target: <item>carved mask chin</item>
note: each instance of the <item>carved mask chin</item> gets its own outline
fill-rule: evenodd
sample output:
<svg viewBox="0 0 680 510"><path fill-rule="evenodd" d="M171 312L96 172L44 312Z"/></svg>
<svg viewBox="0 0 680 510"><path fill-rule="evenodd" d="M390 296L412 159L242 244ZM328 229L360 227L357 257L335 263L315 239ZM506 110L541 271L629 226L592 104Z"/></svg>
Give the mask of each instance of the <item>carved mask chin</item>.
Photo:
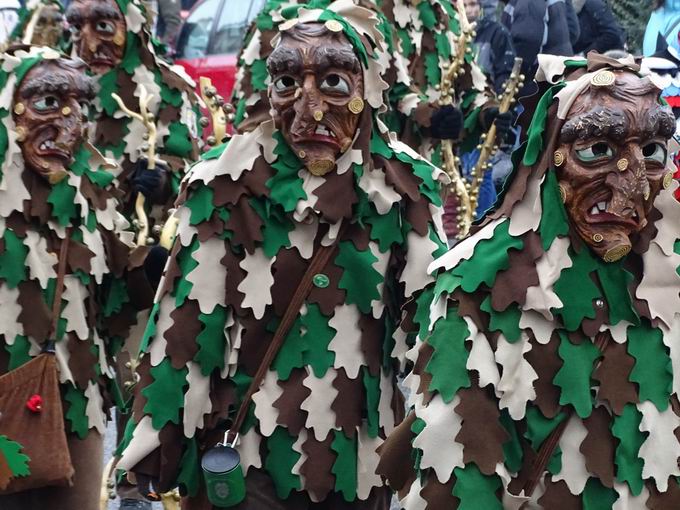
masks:
<svg viewBox="0 0 680 510"><path fill-rule="evenodd" d="M363 96L363 74L359 60L337 23L329 22L325 24L299 24L282 33L281 41L267 61L272 83L269 90L274 119L284 138L309 171L315 175L324 175L335 168L337 158L351 146L364 107Z"/></svg>
<svg viewBox="0 0 680 510"><path fill-rule="evenodd" d="M92 97L93 89L92 81L84 74L85 68L83 63L64 59L43 61L28 72L15 91L12 110L25 167L39 174L53 184L58 182L66 176L75 151L82 141L85 122L83 110L81 105Z"/></svg>
<svg viewBox="0 0 680 510"><path fill-rule="evenodd" d="M573 103L560 134L560 143L554 156L563 200L573 227L586 244L599 256L608 262L619 260L632 249L635 236L647 225L654 201L662 187L670 185L671 174L666 170L667 142L674 130L674 119L669 109L658 104L658 90L646 79L639 78L631 73L601 71L593 80L591 86Z"/></svg>
<svg viewBox="0 0 680 510"><path fill-rule="evenodd" d="M84 60L95 74L103 74L119 65L123 59L126 40L126 24L122 13L115 0L74 0L67 9L66 17L72 32L72 37L77 55Z"/></svg>

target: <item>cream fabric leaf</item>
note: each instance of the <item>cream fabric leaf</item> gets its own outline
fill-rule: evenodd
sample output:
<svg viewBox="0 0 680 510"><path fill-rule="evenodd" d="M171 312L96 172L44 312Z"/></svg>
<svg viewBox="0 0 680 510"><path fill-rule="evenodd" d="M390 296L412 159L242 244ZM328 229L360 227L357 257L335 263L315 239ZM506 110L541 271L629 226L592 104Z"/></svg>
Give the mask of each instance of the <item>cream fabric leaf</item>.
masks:
<svg viewBox="0 0 680 510"><path fill-rule="evenodd" d="M536 392L532 383L538 378L537 373L523 356L532 349L528 335L523 331L519 340L514 343L508 342L503 334L499 334L496 352L496 361L503 367L500 381L497 386L497 394L500 398L499 404L501 409L507 408L513 420L518 421L524 418L527 402L536 398Z"/></svg>
<svg viewBox="0 0 680 510"><path fill-rule="evenodd" d="M301 257L307 260L311 259L314 249L314 240L316 237L318 229L318 221L315 217L312 222L306 223L296 223L295 228L292 232L289 233L289 239L291 243L291 248L296 248L298 251Z"/></svg>
<svg viewBox="0 0 680 510"><path fill-rule="evenodd" d="M467 260L473 255L476 244L483 240L490 239L493 235L494 231L499 224L508 219L506 218L499 218L486 225L472 236L468 237L457 244L453 248L433 262L427 269L427 274L432 274L440 269L449 270L458 265L463 260Z"/></svg>
<svg viewBox="0 0 680 510"><path fill-rule="evenodd" d="M252 399L255 404L255 409L254 413L259 423L259 428L262 435L268 437L272 435L277 425L278 411L273 404L283 394L283 390L278 384L278 376L276 371L270 369L267 372L263 381L260 386L259 390L253 395Z"/></svg>
<svg viewBox="0 0 680 510"><path fill-rule="evenodd" d="M85 301L89 296L89 291L80 281L75 275L64 275L64 282L63 300L65 301L65 306L60 316L67 321L66 331L74 332L80 340L88 340L90 331L87 321L85 305Z"/></svg>
<svg viewBox="0 0 680 510"><path fill-rule="evenodd" d="M17 335L24 335L23 325L16 320L22 312L22 307L18 304L19 292L18 288L10 289L3 281L0 285L0 335L4 335L4 341L9 345L13 345Z"/></svg>
<svg viewBox="0 0 680 510"><path fill-rule="evenodd" d="M199 265L185 278L193 284L188 297L198 302L201 313L206 314L211 314L217 305L226 306L226 284L227 272L226 267L222 264L222 260L226 253L225 241L218 238L213 237L200 243L198 249L192 253L192 257Z"/></svg>
<svg viewBox="0 0 680 510"><path fill-rule="evenodd" d="M23 211L23 204L24 200L30 200L31 196L24 184L21 175L23 168L19 168L12 164L5 170L2 176L2 182L4 185L4 189L0 189L0 216L7 217L14 211Z"/></svg>
<svg viewBox="0 0 680 510"><path fill-rule="evenodd" d="M372 265L373 268L377 273L382 275L387 274L387 270L391 255L390 249L384 253L379 250L377 243L370 241L369 246L371 253L377 260ZM382 278L377 287L378 292L380 297L371 301L372 314L375 319L380 319L385 308L385 299L384 294L385 282Z"/></svg>
<svg viewBox="0 0 680 510"><path fill-rule="evenodd" d="M370 169L365 170L359 181L359 187L367 193L369 199L375 206L378 214L383 215L388 213L394 204L401 200L401 196L396 192L392 186L388 185L385 178L385 174L383 169Z"/></svg>
<svg viewBox="0 0 680 510"><path fill-rule="evenodd" d="M381 487L383 484L381 477L375 473L381 458L375 450L382 444L382 440L379 436L372 439L367 432L367 428L365 424L358 428L357 470L357 495L358 499L364 501L369 497L372 488L377 487Z"/></svg>
<svg viewBox="0 0 680 510"><path fill-rule="evenodd" d="M541 197L540 188L544 178L539 178L533 175L527 184L527 189L523 199L513 207L510 218L509 235L514 237L518 237L531 230L534 231L538 230L541 218Z"/></svg>
<svg viewBox="0 0 680 510"><path fill-rule="evenodd" d="M183 247L188 247L192 242L194 237L198 232L195 226L190 224L191 211L187 206L182 206L174 213L178 221L177 228L177 238Z"/></svg>
<svg viewBox="0 0 680 510"><path fill-rule="evenodd" d="M628 485L615 482L614 485L614 489L618 495L618 499L614 503L611 510L638 510L647 508L646 503L650 495L648 489L643 485L641 493L637 496L633 496Z"/></svg>
<svg viewBox="0 0 680 510"><path fill-rule="evenodd" d="M413 441L413 449L422 449L421 469L432 468L440 483L444 484L450 479L454 468L459 467L464 467L463 454L463 446L455 441L462 425L462 419L454 410L460 402L460 398L457 394L449 405L444 402L440 394L436 394L426 407L416 407L416 415L426 423L422 431Z"/></svg>
<svg viewBox="0 0 680 510"><path fill-rule="evenodd" d="M243 49L241 58L243 59L245 66L252 66L255 61L260 59L262 42L261 39L261 33L259 30L255 30L247 46Z"/></svg>
<svg viewBox="0 0 680 510"><path fill-rule="evenodd" d="M324 441L328 435L329 432L335 428L336 416L331 407L338 394L338 390L333 387L333 382L337 374L336 370L328 370L323 378L319 379L311 372L304 380L302 385L311 390L310 394L302 403L300 408L308 413L306 424L307 429L313 430L314 436L317 441Z"/></svg>
<svg viewBox="0 0 680 510"><path fill-rule="evenodd" d="M556 238L548 250L538 260L536 264L536 269L539 280L539 284L528 288L525 302L522 308L525 310L533 310L539 312L548 320L552 320L552 315L551 308L562 308L563 304L553 290L554 285L563 270L572 266L573 262L568 254L568 249L570 242L568 238Z"/></svg>
<svg viewBox="0 0 680 510"><path fill-rule="evenodd" d="M163 335L173 326L174 322L170 315L175 309L175 298L167 294L162 299L159 306L158 319L156 326L156 334L151 340L149 348L149 353L151 366L157 366L166 358L166 353L167 341Z"/></svg>
<svg viewBox="0 0 680 510"><path fill-rule="evenodd" d="M354 379L358 378L360 369L365 363L364 356L361 347L362 332L359 326L360 313L354 304L343 304L336 307L334 315L328 322L329 326L337 332L329 344L328 350L335 353L334 368L339 369L344 368L349 378Z"/></svg>
<svg viewBox="0 0 680 510"><path fill-rule="evenodd" d="M153 428L150 415L144 415L133 431L133 435L130 443L125 449L119 462L117 468L129 471L148 455L160 446L159 431Z"/></svg>
<svg viewBox="0 0 680 510"><path fill-rule="evenodd" d="M549 321L541 314L532 310L523 310L521 313L519 325L520 329L527 329L531 331L539 344L545 345L550 341L554 328L553 323Z"/></svg>
<svg viewBox="0 0 680 510"><path fill-rule="evenodd" d="M676 395L680 395L680 346L677 341L680 337L680 316L676 315L672 323L670 328L666 328L663 324L660 324L660 328L663 333L663 341L669 351L673 375L672 393Z"/></svg>
<svg viewBox="0 0 680 510"><path fill-rule="evenodd" d="M94 277L96 284L101 284L103 281L103 276L109 273L104 245L99 230L92 232L88 231L83 225L80 229L83 237L83 243L95 254L90 260L90 274ZM55 253L55 264L57 257Z"/></svg>
<svg viewBox="0 0 680 510"><path fill-rule="evenodd" d="M253 427L247 433L240 436L239 443L237 449L240 455L243 471L246 475L251 467L258 469L262 467L262 460L259 452L260 450L261 437Z"/></svg>
<svg viewBox="0 0 680 510"><path fill-rule="evenodd" d="M394 390L393 375L385 375L382 368L380 374L380 395L378 407L379 415L379 424L386 435L392 432L395 427L395 420L394 413L392 409L392 403L394 396Z"/></svg>
<svg viewBox="0 0 680 510"><path fill-rule="evenodd" d="M244 259L240 262L240 266L246 273L245 277L238 286L237 290L245 295L242 304L242 308L251 308L255 319L262 319L267 306L272 304L271 288L274 282L274 278L272 272L272 266L277 257L270 258L266 257L262 248L258 247L253 254L245 253Z"/></svg>
<svg viewBox="0 0 680 510"><path fill-rule="evenodd" d="M671 406L661 413L652 402L645 401L636 405L638 409L642 414L642 419L640 425L640 431L649 434L641 446L638 455L642 459L644 464L642 478L646 479L653 478L659 491L665 493L668 489L668 477L680 475L680 468L677 463L680 456L680 446L674 432L680 425L680 418L673 411Z"/></svg>
<svg viewBox="0 0 680 510"><path fill-rule="evenodd" d="M668 326L673 322L675 315L680 309L680 295L677 290L680 285L680 277L676 272L676 268L680 266L680 255L665 256L659 245L652 241L648 249L642 256L644 267L644 271L642 279L636 290L636 297L644 300L648 303L652 318L659 318Z"/></svg>
<svg viewBox="0 0 680 510"><path fill-rule="evenodd" d="M585 439L588 433L580 418L574 415L568 422L559 442L559 447L562 452L562 470L556 475L552 477L555 482L562 480L566 483L570 491L574 495L580 495L583 491L590 475L586 467L586 459L580 451L580 446Z"/></svg>
<svg viewBox="0 0 680 510"><path fill-rule="evenodd" d="M55 342L55 349L56 359L58 366L59 379L62 384L68 383L74 383L74 379L69 365L70 357L70 352L68 349L68 343L64 341ZM31 338L32 343L35 341Z"/></svg>
<svg viewBox="0 0 680 510"><path fill-rule="evenodd" d="M404 296L408 298L434 281L433 276L428 272L423 271L424 268L428 267L433 260L433 254L440 247L428 237L430 236L423 237L413 230L407 234L407 248L405 265L400 279L405 285Z"/></svg>
<svg viewBox="0 0 680 510"><path fill-rule="evenodd" d="M470 333L467 340L471 340L472 345L466 365L468 371L476 371L479 375L479 385L482 389L491 383L496 390L501 379L495 356L487 338L483 332L479 332L477 326L467 315L464 319Z"/></svg>
<svg viewBox="0 0 680 510"><path fill-rule="evenodd" d="M106 417L103 411L104 404L103 401L99 386L94 382L90 381L87 388L84 393L87 399L86 414L90 428L96 428L99 433L103 435L106 431Z"/></svg>
<svg viewBox="0 0 680 510"><path fill-rule="evenodd" d="M188 371L187 378L188 388L184 396L184 411L183 424L184 436L188 438L193 438L197 428L203 428L204 420L204 415L212 412L212 403L210 397L210 377L204 376L201 372L200 366L195 361L189 361L187 365Z"/></svg>
<svg viewBox="0 0 680 510"><path fill-rule="evenodd" d="M412 484L408 493L400 502L401 507L405 510L427 510L427 501L420 496L420 493L423 487L419 479L417 477Z"/></svg>

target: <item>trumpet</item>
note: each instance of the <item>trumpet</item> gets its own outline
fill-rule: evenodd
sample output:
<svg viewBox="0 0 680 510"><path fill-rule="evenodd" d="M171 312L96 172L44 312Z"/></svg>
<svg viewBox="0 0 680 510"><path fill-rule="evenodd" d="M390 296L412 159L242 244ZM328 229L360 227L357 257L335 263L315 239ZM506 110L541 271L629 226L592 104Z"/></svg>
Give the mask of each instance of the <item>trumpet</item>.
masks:
<svg viewBox="0 0 680 510"><path fill-rule="evenodd" d="M470 45L475 36L475 26L468 21L465 11L463 0L457 0L456 6L460 27L460 34L457 39L455 55L447 69L443 71L439 88L440 92L439 105L444 106L453 104L454 85L457 78L465 72L464 65L466 55L472 52ZM470 210L471 205L466 183L458 168L458 160L454 153L452 140L441 140L441 151L443 168L451 181L449 192L455 193L459 205L457 218L459 232L468 233L471 223L471 217L465 212Z"/></svg>
<svg viewBox="0 0 680 510"><path fill-rule="evenodd" d="M486 133L481 136L481 144L476 147L480 151L479 158L471 173L471 180L469 190L469 198L470 208L467 212L471 221L477 207L478 199L481 183L485 174L491 167L491 164L487 161L498 149L496 137L496 126L494 122ZM517 57L514 61L512 72L505 84L498 111L502 114L508 112L515 101L517 93L523 85L524 75L520 74L522 62L522 58Z"/></svg>

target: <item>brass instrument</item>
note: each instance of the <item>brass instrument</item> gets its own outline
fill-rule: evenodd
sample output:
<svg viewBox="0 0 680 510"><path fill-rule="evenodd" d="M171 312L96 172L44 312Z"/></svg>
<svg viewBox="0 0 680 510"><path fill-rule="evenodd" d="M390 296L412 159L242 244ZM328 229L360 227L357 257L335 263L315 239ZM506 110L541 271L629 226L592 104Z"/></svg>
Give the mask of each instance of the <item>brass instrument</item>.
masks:
<svg viewBox="0 0 680 510"><path fill-rule="evenodd" d="M470 45L475 37L474 24L469 23L465 11L463 0L456 0L456 8L461 32L456 41L456 52L449 67L443 71L440 86L439 106L452 105L454 100L453 96L455 80L464 73L465 56L472 51ZM453 144L451 140L441 140L441 149L443 169L451 180L449 191L455 193L459 203L458 226L459 232L468 232L471 224L471 219L463 212L470 210L470 200L465 181L458 168L458 162L453 150Z"/></svg>
<svg viewBox="0 0 680 510"><path fill-rule="evenodd" d="M491 167L491 164L487 161L498 149L496 137L496 126L494 122L487 132L481 136L481 144L476 147L480 151L479 158L471 173L472 178L470 183L469 192L470 209L467 212L471 221L477 208L478 197L480 188L484 175ZM498 111L500 114L508 112L515 101L516 96L523 83L524 77L521 73L522 58L517 57L514 61L512 72L505 84Z"/></svg>
<svg viewBox="0 0 680 510"><path fill-rule="evenodd" d="M205 127L212 125L213 134L206 140L209 146L214 146L223 143L227 134L227 125L233 121L233 106L229 103L225 103L223 97L217 94L217 89L213 86L210 78L206 77L199 77L199 86L201 95L210 115L210 119L206 118L201 119L202 126Z"/></svg>
<svg viewBox="0 0 680 510"><path fill-rule="evenodd" d="M144 85L140 85L140 95L139 102L140 114L129 109L118 95L114 93L111 95L118 104L120 108L128 117L136 119L143 123L147 131L144 136L145 142L144 150L146 150L148 163L147 169L151 171L156 167L156 153L157 131L154 114L148 110L148 106L153 97L147 91ZM135 205L136 219L133 223L138 230L137 241L137 246L143 246L147 244L147 240L149 233L149 221L145 209L145 197L142 193L138 193Z"/></svg>

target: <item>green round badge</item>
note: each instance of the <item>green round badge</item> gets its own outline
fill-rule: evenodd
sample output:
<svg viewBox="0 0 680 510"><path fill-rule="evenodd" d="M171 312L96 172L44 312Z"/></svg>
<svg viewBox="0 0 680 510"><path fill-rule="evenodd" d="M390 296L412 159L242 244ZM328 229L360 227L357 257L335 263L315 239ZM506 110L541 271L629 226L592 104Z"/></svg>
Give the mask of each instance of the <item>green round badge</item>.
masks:
<svg viewBox="0 0 680 510"><path fill-rule="evenodd" d="M329 286L330 282L329 278L325 274L319 273L320 274L316 274L313 278L313 283L316 287L321 288L325 288Z"/></svg>

